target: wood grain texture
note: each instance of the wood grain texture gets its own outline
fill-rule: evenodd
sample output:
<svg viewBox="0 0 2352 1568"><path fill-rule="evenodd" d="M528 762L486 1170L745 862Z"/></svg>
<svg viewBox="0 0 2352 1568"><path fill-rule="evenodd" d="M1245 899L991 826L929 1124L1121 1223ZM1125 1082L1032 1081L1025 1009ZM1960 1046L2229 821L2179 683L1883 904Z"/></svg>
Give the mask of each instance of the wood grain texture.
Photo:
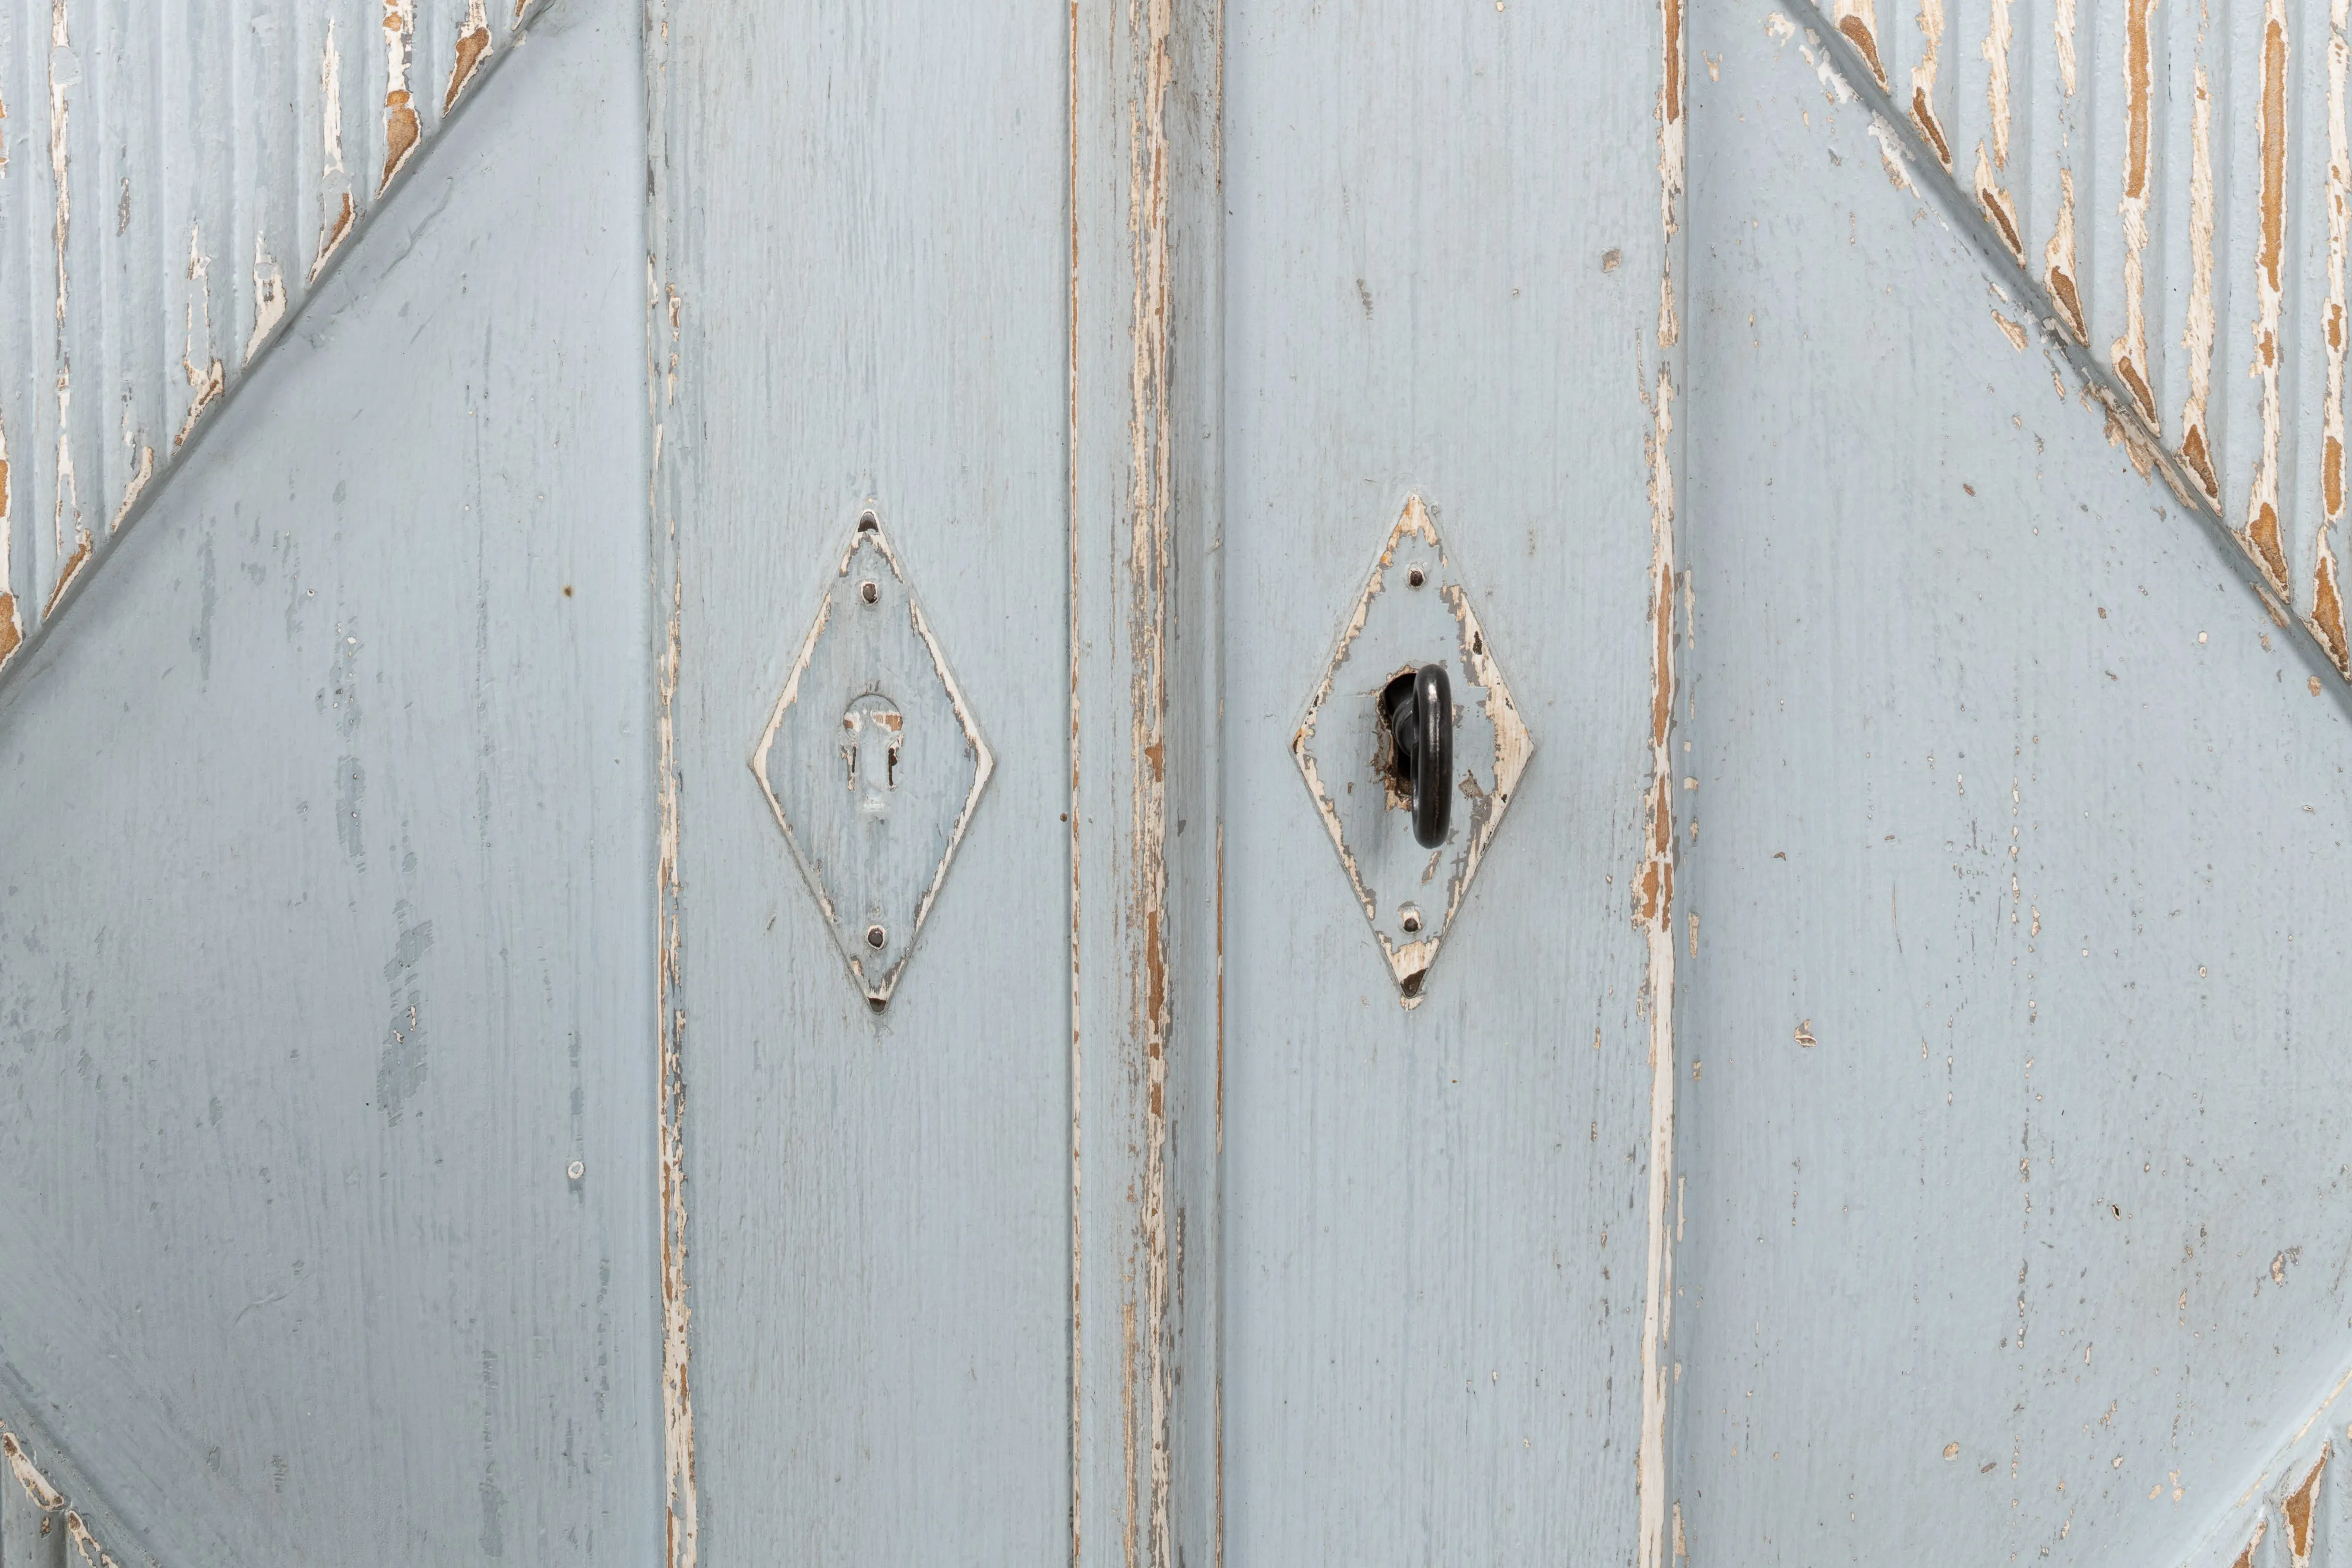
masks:
<svg viewBox="0 0 2352 1568"><path fill-rule="evenodd" d="M387 186L520 39L546 0L11 0L0 9L0 666L99 560L380 202Z"/></svg>
<svg viewBox="0 0 2352 1568"><path fill-rule="evenodd" d="M2110 441L2105 407L2047 343L2019 351L1988 310L1986 268L1969 234L1884 174L1871 111L1825 85L1803 36L1758 0L1728 0L1700 14L1695 46L1719 70L1695 83L1686 548L1695 612L1686 655L1695 837L1684 882L1696 949L1682 973L1675 1486L1692 1563L2179 1563L2292 1468L2280 1462L2346 1364L2351 1152L2338 1115L2347 963L2326 911L2347 871L2347 721L2309 639L2246 608L2252 564L2235 545L2184 522L2179 500Z"/></svg>
<svg viewBox="0 0 2352 1568"><path fill-rule="evenodd" d="M1223 1414L1226 1554L1236 1563L1629 1561L1634 1554L1652 1089L1647 946L1635 898L1651 788L1654 380L1664 260L1659 181L1660 12L1230 4L1225 32L1225 973ZM1428 500L1538 748L1414 1011L1406 1012L1290 758L1288 742L1388 530L1412 492Z"/></svg>
<svg viewBox="0 0 2352 1568"><path fill-rule="evenodd" d="M1223 1021L1217 962L1220 861L1217 536L1223 510L1220 306L1226 263L1218 196L1220 16L1213 5L1083 0L1071 15L1070 454L1071 1126L1073 1562L1157 1565L1217 1560L1220 1504L1218 1117Z"/></svg>
<svg viewBox="0 0 2352 1568"><path fill-rule="evenodd" d="M1045 1562L1069 1550L1069 1443L1068 589L1066 414L1070 335L1066 16L1055 8L987 5L925 12L669 0L648 17L656 527L661 616L677 617L666 712L674 858L660 884L672 1178L671 1562ZM873 504L995 756L995 772L886 1011L875 1012L849 979L748 763L863 507Z"/></svg>
<svg viewBox="0 0 2352 1568"><path fill-rule="evenodd" d="M0 1426L34 1413L66 1464L100 1484L134 1538L166 1563L646 1563L657 1549L649 964L650 824L640 371L640 80L635 14L613 0L576 0L549 16L465 119L421 152L373 225L78 605L74 629L26 653L0 705L0 819L12 825L0 900L0 1341L11 1373Z"/></svg>

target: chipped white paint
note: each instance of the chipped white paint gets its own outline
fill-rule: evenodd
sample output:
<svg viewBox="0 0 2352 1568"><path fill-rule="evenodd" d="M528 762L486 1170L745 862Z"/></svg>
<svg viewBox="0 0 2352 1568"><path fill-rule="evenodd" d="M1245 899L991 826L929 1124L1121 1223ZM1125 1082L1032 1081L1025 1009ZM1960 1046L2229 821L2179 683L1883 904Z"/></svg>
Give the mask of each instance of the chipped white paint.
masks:
<svg viewBox="0 0 2352 1568"><path fill-rule="evenodd" d="M14 43L23 88L47 100L35 133L47 157L10 168L0 134L0 175L20 179L9 221L22 225L22 289L8 293L5 340L32 355L25 375L0 381L0 417L14 447L13 521L49 520L48 529L18 527L0 595L22 609L18 638L34 636L68 580L105 557L112 535L168 481L179 452L278 337L383 192L384 179L413 160L446 118L474 95L542 0L320 0L267 15L233 0L168 0L128 12L82 0L30 0ZM355 38L387 101L346 81ZM183 234L195 238L185 271L176 258ZM0 132L30 128L12 118Z"/></svg>
<svg viewBox="0 0 2352 1568"><path fill-rule="evenodd" d="M2255 309L2252 352L2246 373L2259 384L2260 441L2241 529L2250 551L2275 590L2286 591L2289 578L2281 519L2281 442L2284 422L2281 326L2286 248L2288 154L2287 107L2289 52L2285 0L2265 0L2257 105L2259 163L2253 284Z"/></svg>
<svg viewBox="0 0 2352 1568"><path fill-rule="evenodd" d="M266 237L257 230L253 268L254 303L254 324L244 349L243 362L250 363L284 316L287 305L282 270L268 252Z"/></svg>
<svg viewBox="0 0 2352 1568"><path fill-rule="evenodd" d="M2179 1568L2244 1568L2272 1561L2260 1553L2263 1542L2275 1530L2285 1558L2277 1568L2340 1568L2352 1559L2342 1527L2352 1482L2342 1451L2352 1440L2352 1401L2346 1397L2352 1385L2352 1369L2347 1369L2303 1413L2297 1426L2279 1437L2272 1453L2221 1509Z"/></svg>
<svg viewBox="0 0 2352 1568"><path fill-rule="evenodd" d="M2189 227L2191 275L2182 337L2188 386L2180 418L2182 458L2210 500L2219 500L2221 489L2208 422L2215 340L2214 252L2215 241L2215 204L2212 160L2212 103L2206 68L2200 63L2194 76Z"/></svg>
<svg viewBox="0 0 2352 1568"><path fill-rule="evenodd" d="M442 107L445 113L454 107L458 98L467 86L492 44L483 0L469 0L463 30L457 38L447 86L444 94Z"/></svg>
<svg viewBox="0 0 2352 1568"><path fill-rule="evenodd" d="M1935 110L1939 58L1946 25L1943 0L1919 0L1918 25L1922 37L1921 58L1912 68L1910 112L1914 123L1925 137L1948 170L1953 162L1948 140Z"/></svg>
<svg viewBox="0 0 2352 1568"><path fill-rule="evenodd" d="M5 1429L0 1429L0 1458L5 1458L11 1473L37 1510L45 1513L64 1508L65 1499L39 1470L16 1436Z"/></svg>
<svg viewBox="0 0 2352 1568"><path fill-rule="evenodd" d="M1650 657L1649 778L1642 806L1643 858L1635 880L1635 922L1643 931L1648 963L1642 1001L1648 1018L1649 1125L1641 1361L1641 1412L1636 1464L1638 1496L1636 1568L1665 1568L1669 1497L1668 1408L1672 1394L1667 1359L1672 1334L1674 1263L1668 1199L1675 1187L1675 1112L1677 1080L1674 1016L1675 958L1673 921L1676 847L1673 816L1676 474L1682 458L1675 426L1675 374L1682 362L1680 321L1672 310L1662 306L1654 335L1655 368L1649 390L1648 484L1651 537L1648 590ZM1664 0L1664 80L1659 100L1658 214L1661 240L1662 298L1670 307L1685 247L1681 235L1687 156L1686 39L1681 0ZM1672 1541L1679 1555L1683 1533L1677 1507ZM1695 590L1685 578L1685 595L1695 605Z"/></svg>
<svg viewBox="0 0 2352 1568"><path fill-rule="evenodd" d="M2118 210L2125 241L2124 279L2125 331L2109 347L2110 361L2145 420L2156 420L2157 407L2150 380L2146 319L2145 274L2153 132L2152 29L2156 0L2126 0L2125 47L2118 51L2126 116L2124 177Z"/></svg>
<svg viewBox="0 0 2352 1568"><path fill-rule="evenodd" d="M410 81L415 36L414 0L384 0L382 26L385 55L384 137L385 153L377 187L380 195L415 150L420 139L420 125Z"/></svg>
<svg viewBox="0 0 2352 1568"><path fill-rule="evenodd" d="M2056 317L2078 343L2088 340L2076 279L2074 172L2063 166L2058 172L2060 204L2054 226L2043 252L2043 281L2056 308Z"/></svg>
<svg viewBox="0 0 2352 1568"><path fill-rule="evenodd" d="M119 528L142 493L154 474L154 454L152 447L141 444L137 447L137 464L131 475L119 505L110 523L110 532Z"/></svg>
<svg viewBox="0 0 2352 1568"><path fill-rule="evenodd" d="M1832 20L1836 28L1858 52L1879 84L1886 85L1887 77L1878 41L1876 16L1876 0L1833 0Z"/></svg>
<svg viewBox="0 0 2352 1568"><path fill-rule="evenodd" d="M2004 171L2009 163L2011 131L2011 56L2013 37L2011 14L2012 0L1990 0L1987 24L1987 34L1980 49L1987 65L1987 138L1992 168Z"/></svg>
<svg viewBox="0 0 2352 1568"><path fill-rule="evenodd" d="M320 63L321 144L322 164L320 186L322 211L319 240L309 277L314 281L351 229L355 212L351 181L343 159L341 64L332 16L328 20Z"/></svg>
<svg viewBox="0 0 2352 1568"><path fill-rule="evenodd" d="M2347 136L2347 69L2352 69L2352 47L2345 37L2346 0L2335 0L2327 53L2328 89L2327 123L2329 152L2326 177L2326 302L2323 317L2325 388L2321 416L2320 522L2314 540L2313 590L2305 622L2341 673L2352 674L2352 647L2348 643L2333 538L2346 510L2347 470L2344 405L2347 329L2347 253L2352 249L2352 137Z"/></svg>

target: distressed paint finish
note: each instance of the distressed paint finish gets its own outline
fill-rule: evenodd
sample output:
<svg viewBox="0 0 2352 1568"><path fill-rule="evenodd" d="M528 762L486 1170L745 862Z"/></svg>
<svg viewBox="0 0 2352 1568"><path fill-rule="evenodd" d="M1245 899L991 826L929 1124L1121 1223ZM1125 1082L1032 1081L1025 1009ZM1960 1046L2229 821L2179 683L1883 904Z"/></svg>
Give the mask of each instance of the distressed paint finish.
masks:
<svg viewBox="0 0 2352 1568"><path fill-rule="evenodd" d="M1070 1525L1067 809L1069 253L1066 16L1055 6L853 7L667 0L646 14L649 237L643 392L650 402L660 854L641 885L658 905L658 1013L660 1180L667 1445L664 1560L676 1565L772 1560L1047 1562L1066 1554ZM785 685L816 605L870 505L994 752L995 767L887 1011L845 983L842 962L746 758Z"/></svg>
<svg viewBox="0 0 2352 1568"><path fill-rule="evenodd" d="M1224 1453L1220 1439L1218 1135L1223 1016L1217 963L1220 762L1227 721L1220 706L1217 565L1224 481L1220 460L1222 295L1225 268L1219 194L1222 17L1216 5L1154 0L1081 0L1070 11L1069 467L1070 1110L1072 1562L1160 1567L1218 1560Z"/></svg>
<svg viewBox="0 0 2352 1568"><path fill-rule="evenodd" d="M648 709L639 381L642 155L636 16L614 0L565 0L406 174L203 440L152 487L144 521L79 594L71 622L21 654L0 697L0 818L15 826L0 900L0 1423L63 1500L68 1563L273 1564L654 1561L659 1549L651 1120ZM24 1486L0 1473L0 1550L14 1552Z"/></svg>
<svg viewBox="0 0 2352 1568"><path fill-rule="evenodd" d="M2348 962L2322 919L2347 873L2347 720L2316 645L2244 604L2255 563L2136 461L2047 330L2021 354L1985 312L1988 247L1930 196L1879 179L1869 101L1826 101L1801 27L1776 27L1761 0L1724 0L1695 40L1721 70L1695 85L1689 384L1683 545L1696 611L1683 661L1700 827L1679 887L1704 921L1680 968L1673 1486L1691 1563L2231 1563L2262 1529L2249 1568L2294 1563L2294 1502L2322 1440L2340 1444L2352 1209L2339 1117ZM2339 1507L2332 1478L2312 1493L2311 1518ZM1895 431L1857 455L1857 430Z"/></svg>
<svg viewBox="0 0 2352 1568"><path fill-rule="evenodd" d="M2030 281L1995 268L2009 310L2080 349L2079 363L2095 367L2094 394L2130 432L2118 437L2185 493L2183 510L2235 534L2274 602L2301 621L2338 672L2352 676L2337 563L2345 484L2342 397L2347 157L2344 150L2346 26L2337 0L2253 0L2225 5L2189 0L1988 0L1949 6L1928 0L1905 26L1871 35L1852 0L1815 7L1799 0L1782 9L1818 38L1842 37L1826 54L1874 107L1886 79L1879 57L1895 35L1895 58L1917 58L1907 82L1928 81L1960 28L1983 86L1957 94L1952 121L1921 114L1913 93L1888 95L1888 117L1919 165L1972 169L1951 185L1983 246L2029 266Z"/></svg>
<svg viewBox="0 0 2352 1568"><path fill-rule="evenodd" d="M325 268L390 182L550 0L8 0L0 17L0 665L54 612L312 289Z"/></svg>
<svg viewBox="0 0 2352 1568"><path fill-rule="evenodd" d="M1667 216L1680 178L1680 9L1268 5L1228 2L1224 54L1224 460L1225 970L1223 1432L1226 1560L1240 1563L1629 1561L1647 1541L1654 1563L1671 1549L1663 1478L1643 1479L1644 1300L1654 1177L1653 942L1671 906L1639 890L1659 847L1654 661L1672 635L1672 382ZM1289 752L1291 734L1377 542L1415 493L1431 508L1539 747L1453 922L1422 1006L1405 1012Z"/></svg>

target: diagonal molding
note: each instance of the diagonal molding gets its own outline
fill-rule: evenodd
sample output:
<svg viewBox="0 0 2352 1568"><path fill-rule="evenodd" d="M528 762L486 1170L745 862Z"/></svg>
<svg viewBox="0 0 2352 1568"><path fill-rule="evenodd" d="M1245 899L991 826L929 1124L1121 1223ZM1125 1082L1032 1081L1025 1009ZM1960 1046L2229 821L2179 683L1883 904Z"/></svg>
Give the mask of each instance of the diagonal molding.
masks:
<svg viewBox="0 0 2352 1568"><path fill-rule="evenodd" d="M1961 37L1936 3L1883 26L1886 0L1787 0L1782 27L1799 29L1827 89L1872 110L1890 177L1929 196L1971 241L2021 321L1994 312L2018 348L2032 335L2064 360L2141 473L2158 475L2211 537L2253 570L2244 580L2279 626L2299 626L2314 683L2346 700L2352 670L2335 556L2347 486L2342 424L2352 167L2346 134L2347 38L2319 7L2271 0L2231 7L2160 6L2155 0L2097 0L2096 6L1994 0L1980 37Z"/></svg>
<svg viewBox="0 0 2352 1568"><path fill-rule="evenodd" d="M108 1494L74 1462L37 1415L34 1400L12 1367L0 1359L0 1560L9 1561L13 1542L63 1533L69 1553L55 1558L80 1568L142 1568L161 1562L119 1512Z"/></svg>
<svg viewBox="0 0 2352 1568"><path fill-rule="evenodd" d="M294 326L363 230L411 181L437 133L467 106L554 0L315 0L267 25L227 0L176 0L128 13L96 0L51 0L0 15L0 671L54 623L119 537L138 521L250 372Z"/></svg>

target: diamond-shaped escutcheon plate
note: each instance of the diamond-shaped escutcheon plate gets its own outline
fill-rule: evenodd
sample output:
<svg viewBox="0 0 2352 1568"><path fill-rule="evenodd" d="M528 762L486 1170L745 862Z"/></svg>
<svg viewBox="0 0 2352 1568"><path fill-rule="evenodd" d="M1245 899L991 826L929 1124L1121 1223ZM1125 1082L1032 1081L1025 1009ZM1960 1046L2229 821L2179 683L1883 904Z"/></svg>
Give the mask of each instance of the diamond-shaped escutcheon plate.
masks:
<svg viewBox="0 0 2352 1568"><path fill-rule="evenodd" d="M992 759L877 521L871 510L862 516L835 579L829 584L750 762L855 981L875 1009L887 1005L992 771Z"/></svg>
<svg viewBox="0 0 2352 1568"><path fill-rule="evenodd" d="M1292 742L1293 754L1407 1008L1418 1005L1428 972L1533 752L1533 741L1510 696L1465 584L1453 569L1427 506L1416 494L1408 498L1306 707ZM1455 790L1449 836L1433 850L1423 848L1412 835L1410 799L1391 779L1391 742L1380 714L1380 695L1391 680L1432 662L1444 666L1453 690Z"/></svg>

